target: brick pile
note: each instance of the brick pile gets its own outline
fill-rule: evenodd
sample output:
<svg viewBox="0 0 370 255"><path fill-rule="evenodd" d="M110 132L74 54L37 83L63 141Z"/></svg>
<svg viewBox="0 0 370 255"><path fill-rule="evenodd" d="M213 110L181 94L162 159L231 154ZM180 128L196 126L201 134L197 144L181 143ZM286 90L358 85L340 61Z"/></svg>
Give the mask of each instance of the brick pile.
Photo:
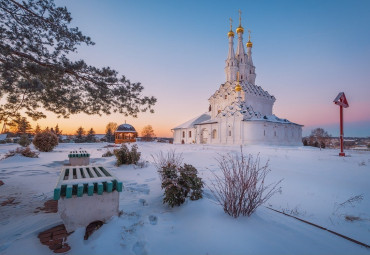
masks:
<svg viewBox="0 0 370 255"><path fill-rule="evenodd" d="M68 235L69 235L66 230L64 225L62 224L61 224L45 231L39 233L38 238L39 238L41 243L44 245L48 246L50 250L51 250L55 253L63 253L69 251L71 248L66 242Z"/></svg>

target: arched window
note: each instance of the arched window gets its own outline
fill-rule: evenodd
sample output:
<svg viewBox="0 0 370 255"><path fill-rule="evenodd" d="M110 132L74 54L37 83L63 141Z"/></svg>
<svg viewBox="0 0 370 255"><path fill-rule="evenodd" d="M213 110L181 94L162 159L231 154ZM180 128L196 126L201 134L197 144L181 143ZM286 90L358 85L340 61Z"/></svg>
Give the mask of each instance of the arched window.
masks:
<svg viewBox="0 0 370 255"><path fill-rule="evenodd" d="M266 133L264 129L264 136L266 136Z"/></svg>
<svg viewBox="0 0 370 255"><path fill-rule="evenodd" d="M217 132L215 128L212 132L212 139L216 139L217 137Z"/></svg>
<svg viewBox="0 0 370 255"><path fill-rule="evenodd" d="M241 63L243 63L243 59L241 57Z"/></svg>
<svg viewBox="0 0 370 255"><path fill-rule="evenodd" d="M209 111L213 110L212 109L211 105L209 105Z"/></svg>
<svg viewBox="0 0 370 255"><path fill-rule="evenodd" d="M226 94L224 98L227 99L227 95Z"/></svg>
<svg viewBox="0 0 370 255"><path fill-rule="evenodd" d="M183 131L182 137L185 138L185 131Z"/></svg>
<svg viewBox="0 0 370 255"><path fill-rule="evenodd" d="M276 131L274 131L274 136L277 136Z"/></svg>
<svg viewBox="0 0 370 255"><path fill-rule="evenodd" d="M189 131L189 137L191 137L192 133L191 135L191 131Z"/></svg>
<svg viewBox="0 0 370 255"><path fill-rule="evenodd" d="M250 74L252 74L252 71L250 69Z"/></svg>
<svg viewBox="0 0 370 255"><path fill-rule="evenodd" d="M241 79L242 81L243 77L241 74Z"/></svg>
<svg viewBox="0 0 370 255"><path fill-rule="evenodd" d="M229 136L231 136L231 130L229 130Z"/></svg>

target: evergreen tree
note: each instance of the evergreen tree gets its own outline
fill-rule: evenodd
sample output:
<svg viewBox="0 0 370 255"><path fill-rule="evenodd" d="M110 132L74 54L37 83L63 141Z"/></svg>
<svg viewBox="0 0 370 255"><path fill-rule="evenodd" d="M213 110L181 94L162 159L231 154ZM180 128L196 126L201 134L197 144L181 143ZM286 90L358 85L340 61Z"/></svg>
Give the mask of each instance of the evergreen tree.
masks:
<svg viewBox="0 0 370 255"><path fill-rule="evenodd" d="M78 144L79 143L85 142L86 138L85 137L85 130L81 127L80 126L76 132L75 140Z"/></svg>
<svg viewBox="0 0 370 255"><path fill-rule="evenodd" d="M34 133L37 134L41 132L42 132L41 128L38 123L35 128L35 129Z"/></svg>
<svg viewBox="0 0 370 255"><path fill-rule="evenodd" d="M95 132L92 127L88 132L87 134L86 141L89 142L94 142L96 141Z"/></svg>
<svg viewBox="0 0 370 255"><path fill-rule="evenodd" d="M58 124L55 126L54 132L58 137L62 134L62 130L60 130Z"/></svg>
<svg viewBox="0 0 370 255"><path fill-rule="evenodd" d="M88 46L94 44L90 38L86 36L77 28L70 27L71 15L65 7L57 7L53 0L26 0L22 1L8 0L0 0L0 123L7 124L21 115L21 111L34 120L46 117L44 110L53 112L59 117L68 117L72 114L82 113L91 114L108 114L115 112L136 117L138 113L148 111L153 112L152 108L156 102L155 97L142 96L143 86L139 83L133 83L124 76L119 77L118 72L108 67L100 68L88 65L84 60L73 61L67 57L77 52L77 46L84 44ZM82 102L94 102L93 105Z"/></svg>
<svg viewBox="0 0 370 255"><path fill-rule="evenodd" d="M32 128L30 122L24 117L18 117L18 118L14 120L12 124L14 132L18 134L25 134L31 132Z"/></svg>
<svg viewBox="0 0 370 255"><path fill-rule="evenodd" d="M116 131L117 127L117 123L113 122L109 122L107 126L106 127L106 132L105 130L106 136L106 138L107 142L114 142L114 132Z"/></svg>

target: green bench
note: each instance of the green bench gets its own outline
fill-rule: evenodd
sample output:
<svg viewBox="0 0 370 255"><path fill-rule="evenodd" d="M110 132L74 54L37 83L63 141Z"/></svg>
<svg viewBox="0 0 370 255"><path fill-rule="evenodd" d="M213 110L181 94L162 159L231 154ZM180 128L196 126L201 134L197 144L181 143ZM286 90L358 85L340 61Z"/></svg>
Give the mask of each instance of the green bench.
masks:
<svg viewBox="0 0 370 255"><path fill-rule="evenodd" d="M72 166L89 165L90 154L86 151L84 150L81 150L77 151L70 151L70 153L68 155L70 165Z"/></svg>

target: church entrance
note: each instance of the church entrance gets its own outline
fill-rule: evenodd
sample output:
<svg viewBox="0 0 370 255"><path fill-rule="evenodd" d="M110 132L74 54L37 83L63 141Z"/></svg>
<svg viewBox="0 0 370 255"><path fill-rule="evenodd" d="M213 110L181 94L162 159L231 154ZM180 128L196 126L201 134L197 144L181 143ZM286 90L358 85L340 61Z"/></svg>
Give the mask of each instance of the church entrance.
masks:
<svg viewBox="0 0 370 255"><path fill-rule="evenodd" d="M200 140L201 144L206 144L208 139L208 131L205 127L203 130L202 128Z"/></svg>

